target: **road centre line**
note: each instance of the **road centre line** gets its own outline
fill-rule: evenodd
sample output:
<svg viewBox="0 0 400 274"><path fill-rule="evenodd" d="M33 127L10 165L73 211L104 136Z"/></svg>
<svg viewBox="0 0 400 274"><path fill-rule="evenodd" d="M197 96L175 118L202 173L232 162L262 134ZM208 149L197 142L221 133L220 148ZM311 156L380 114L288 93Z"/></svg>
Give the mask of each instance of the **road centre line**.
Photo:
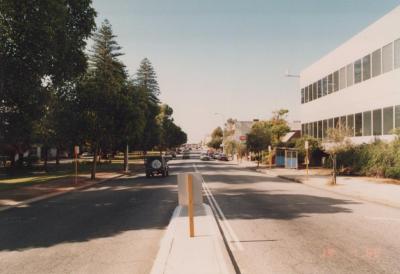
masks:
<svg viewBox="0 0 400 274"><path fill-rule="evenodd" d="M216 215L221 219L222 226L226 229L224 229L229 238L228 244L232 250L237 249L241 251L244 250L243 246L240 241L238 237L229 223L229 222L225 216L219 205L208 186L204 179L202 175L195 164L193 164L193 166L196 172L199 173L202 180L203 189L205 190L206 194L206 196L209 202L211 207ZM233 242L234 246L232 246L232 242Z"/></svg>

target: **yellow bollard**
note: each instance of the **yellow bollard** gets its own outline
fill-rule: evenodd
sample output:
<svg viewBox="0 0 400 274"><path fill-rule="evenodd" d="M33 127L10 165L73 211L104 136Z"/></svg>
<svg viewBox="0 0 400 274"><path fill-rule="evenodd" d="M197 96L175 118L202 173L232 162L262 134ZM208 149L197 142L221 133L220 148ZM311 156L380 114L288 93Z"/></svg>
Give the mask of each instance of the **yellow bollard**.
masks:
<svg viewBox="0 0 400 274"><path fill-rule="evenodd" d="M190 237L194 237L194 225L193 206L193 178L192 174L188 174L188 182L187 186L188 194L188 206L189 224L189 231Z"/></svg>

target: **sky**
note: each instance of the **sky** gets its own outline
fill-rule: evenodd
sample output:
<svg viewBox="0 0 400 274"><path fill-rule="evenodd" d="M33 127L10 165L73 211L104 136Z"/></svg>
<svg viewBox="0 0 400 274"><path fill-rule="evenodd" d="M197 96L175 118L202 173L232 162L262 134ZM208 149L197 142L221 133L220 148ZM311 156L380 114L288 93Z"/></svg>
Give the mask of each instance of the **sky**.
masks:
<svg viewBox="0 0 400 274"><path fill-rule="evenodd" d="M240 120L270 119L272 111L284 108L289 110L289 121L300 120L300 95L298 78L289 78L284 76L287 69L293 74L297 74L303 69L312 64L400 4L400 0L248 0L107 0L93 0L93 5L98 14L96 21L99 26L104 19L109 19L124 54L121 58L131 75L135 73L142 59L146 57L151 61L156 71L161 92L160 100L173 108L175 121L188 135L189 142L199 142L217 126L222 126L228 117Z"/></svg>

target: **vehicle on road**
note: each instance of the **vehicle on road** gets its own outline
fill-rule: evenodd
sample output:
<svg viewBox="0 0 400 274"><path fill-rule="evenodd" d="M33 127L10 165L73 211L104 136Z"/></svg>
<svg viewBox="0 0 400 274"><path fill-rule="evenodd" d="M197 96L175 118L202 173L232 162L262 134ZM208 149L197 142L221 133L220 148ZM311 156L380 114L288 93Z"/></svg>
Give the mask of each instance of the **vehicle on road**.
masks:
<svg viewBox="0 0 400 274"><path fill-rule="evenodd" d="M200 156L200 160L205 161L209 161L210 159L209 155L205 153L202 153Z"/></svg>
<svg viewBox="0 0 400 274"><path fill-rule="evenodd" d="M169 175L169 170L168 161L167 157L161 155L157 156L146 156L144 159L145 168L146 176L147 178L151 177L155 175L161 175L165 177Z"/></svg>
<svg viewBox="0 0 400 274"><path fill-rule="evenodd" d="M219 153L218 160L223 161L228 161L229 160L227 155L222 153L220 155Z"/></svg>
<svg viewBox="0 0 400 274"><path fill-rule="evenodd" d="M183 151L182 159L190 159L190 153L185 151L184 153Z"/></svg>
<svg viewBox="0 0 400 274"><path fill-rule="evenodd" d="M168 151L164 154L167 156L171 156L174 160L176 157L176 152L174 151Z"/></svg>

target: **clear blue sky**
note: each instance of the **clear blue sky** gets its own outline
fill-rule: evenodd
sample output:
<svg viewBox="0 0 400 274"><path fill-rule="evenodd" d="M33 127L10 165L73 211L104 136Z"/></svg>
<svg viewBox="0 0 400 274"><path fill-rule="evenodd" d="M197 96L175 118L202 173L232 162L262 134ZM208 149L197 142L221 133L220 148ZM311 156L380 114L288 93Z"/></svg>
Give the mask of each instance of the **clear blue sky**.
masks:
<svg viewBox="0 0 400 274"><path fill-rule="evenodd" d="M255 1L233 0L94 0L94 6L98 13L97 24L107 18L111 23L125 54L122 58L131 74L135 73L141 59L145 57L150 59L156 70L161 91L161 100L171 106L174 110L175 121L188 133L189 141L195 142L199 141L214 128L223 123L222 115L214 115L215 111L221 113L226 119L230 117L242 120L269 118L272 111L281 108L288 108L290 112L289 120L299 120L299 95L298 80L294 78L284 78L284 72L288 67L292 73L297 73L329 52L400 4L400 0L265 0Z"/></svg>

